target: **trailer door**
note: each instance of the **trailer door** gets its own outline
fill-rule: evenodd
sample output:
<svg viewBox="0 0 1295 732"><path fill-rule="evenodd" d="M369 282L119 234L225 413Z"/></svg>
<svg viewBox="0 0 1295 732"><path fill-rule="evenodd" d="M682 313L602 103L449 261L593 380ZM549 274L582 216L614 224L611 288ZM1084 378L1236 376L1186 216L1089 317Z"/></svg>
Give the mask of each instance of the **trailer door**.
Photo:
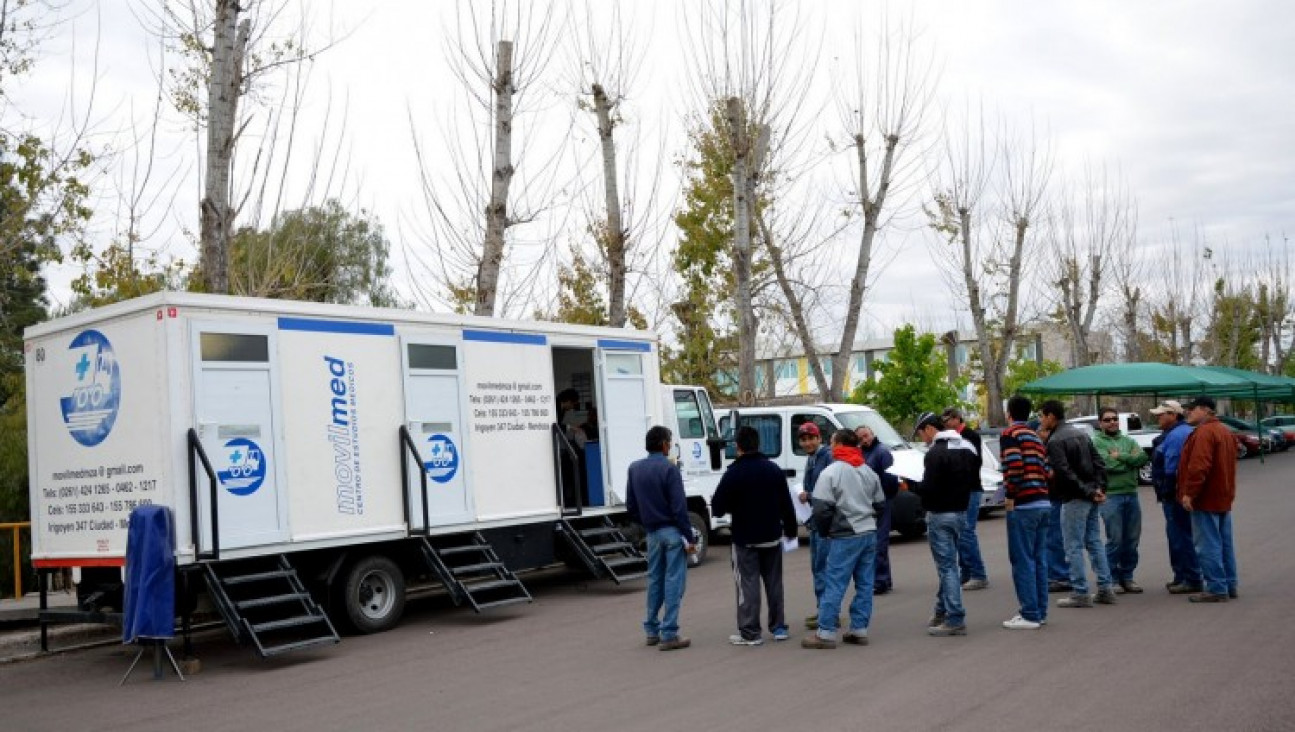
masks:
<svg viewBox="0 0 1295 732"><path fill-rule="evenodd" d="M629 464L644 456L644 439L651 420L648 405L648 395L643 360L649 349L648 344L624 343L635 350L624 350L599 347L597 354L597 368L602 405L600 411L604 432L604 483L607 506L622 503L626 500L625 485Z"/></svg>
<svg viewBox="0 0 1295 732"><path fill-rule="evenodd" d="M469 522L473 517L473 507L464 476L462 449L464 445L460 356L458 344L449 339L405 338L403 351L406 425L419 451L426 477L427 493L425 500L418 470L410 470L409 479L411 529L418 529ZM424 499L426 503L426 527L424 523Z"/></svg>
<svg viewBox="0 0 1295 732"><path fill-rule="evenodd" d="M267 328L196 323L193 330L195 411L198 435L218 477L217 518L222 549L264 545L285 541L288 536L286 498L281 489L278 441L275 426L275 410L278 403L277 378L270 354L274 353L274 330ZM210 548L212 519L209 491L200 488L200 549Z"/></svg>

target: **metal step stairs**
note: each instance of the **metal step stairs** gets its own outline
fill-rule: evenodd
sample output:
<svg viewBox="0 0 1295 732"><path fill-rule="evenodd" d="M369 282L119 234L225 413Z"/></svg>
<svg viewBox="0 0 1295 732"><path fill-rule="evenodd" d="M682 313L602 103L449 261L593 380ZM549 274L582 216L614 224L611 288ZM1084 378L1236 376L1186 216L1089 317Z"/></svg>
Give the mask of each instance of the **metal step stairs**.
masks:
<svg viewBox="0 0 1295 732"><path fill-rule="evenodd" d="M647 560L634 543L628 540L621 528L614 524L609 516L562 518L555 528L564 538L595 577L611 579L617 584L647 576L648 572Z"/></svg>
<svg viewBox="0 0 1295 732"><path fill-rule="evenodd" d="M262 658L313 647L340 643L340 639L333 625L305 588L286 556L277 556L204 563L204 576L213 601L229 629L240 643L252 645Z"/></svg>
<svg viewBox="0 0 1295 732"><path fill-rule="evenodd" d="M498 557L493 548L478 531L454 536L422 538L420 548L426 562L444 585L456 605L468 604L477 613L487 609L525 602L529 603L534 600L525 587Z"/></svg>

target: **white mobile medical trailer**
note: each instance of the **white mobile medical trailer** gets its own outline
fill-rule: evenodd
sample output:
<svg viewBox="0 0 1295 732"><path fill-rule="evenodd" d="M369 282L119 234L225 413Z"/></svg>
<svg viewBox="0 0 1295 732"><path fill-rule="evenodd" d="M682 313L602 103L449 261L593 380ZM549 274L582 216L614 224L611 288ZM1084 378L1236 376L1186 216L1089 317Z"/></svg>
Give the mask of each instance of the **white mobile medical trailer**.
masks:
<svg viewBox="0 0 1295 732"><path fill-rule="evenodd" d="M399 620L410 584L441 583L455 601L478 609L531 599L514 572L564 561L619 582L646 572L642 556L623 533L626 468L643 454L646 428L671 418L694 440L679 440L696 525L709 526L708 499L723 458L712 409L703 388L660 386L655 335L628 330L182 293L160 293L43 323L26 331L33 563L41 569L77 567L81 599L117 607L130 510L139 504L161 504L173 509L184 614L189 610L199 575L234 634L264 655L336 640L329 616L364 633L388 629ZM581 405L560 416L555 396L568 388L577 391Z"/></svg>

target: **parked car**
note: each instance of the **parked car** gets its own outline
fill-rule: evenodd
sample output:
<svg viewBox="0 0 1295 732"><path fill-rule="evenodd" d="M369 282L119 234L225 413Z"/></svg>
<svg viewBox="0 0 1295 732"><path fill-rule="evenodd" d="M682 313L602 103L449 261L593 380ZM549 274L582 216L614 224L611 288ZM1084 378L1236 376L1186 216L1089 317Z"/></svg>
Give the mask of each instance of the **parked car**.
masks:
<svg viewBox="0 0 1295 732"><path fill-rule="evenodd" d="M1280 430L1272 429L1265 429L1261 432L1256 430L1254 422L1245 420L1229 415L1219 415L1218 419L1231 428L1257 437L1262 450L1269 453L1285 449L1285 439Z"/></svg>
<svg viewBox="0 0 1295 732"><path fill-rule="evenodd" d="M1282 431L1287 447L1295 443L1295 415L1275 415L1270 417L1260 420L1260 425L1267 428Z"/></svg>
<svg viewBox="0 0 1295 732"><path fill-rule="evenodd" d="M1242 459L1258 455L1262 449L1262 442L1253 430L1245 430L1239 429L1230 425L1226 425L1232 431L1237 441L1238 455L1238 459Z"/></svg>

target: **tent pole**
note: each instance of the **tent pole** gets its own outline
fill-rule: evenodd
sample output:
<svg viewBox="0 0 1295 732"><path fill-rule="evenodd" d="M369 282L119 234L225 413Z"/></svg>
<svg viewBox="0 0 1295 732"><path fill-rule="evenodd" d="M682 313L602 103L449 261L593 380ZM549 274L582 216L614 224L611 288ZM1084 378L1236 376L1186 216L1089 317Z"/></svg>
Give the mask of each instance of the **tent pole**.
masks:
<svg viewBox="0 0 1295 732"><path fill-rule="evenodd" d="M1265 462L1265 451L1263 448L1263 437L1264 433L1261 426L1259 412L1260 414L1260 407L1258 395L1258 384L1252 384L1252 388L1254 393L1255 405L1255 418L1256 434L1261 443L1260 457L1261 465Z"/></svg>

